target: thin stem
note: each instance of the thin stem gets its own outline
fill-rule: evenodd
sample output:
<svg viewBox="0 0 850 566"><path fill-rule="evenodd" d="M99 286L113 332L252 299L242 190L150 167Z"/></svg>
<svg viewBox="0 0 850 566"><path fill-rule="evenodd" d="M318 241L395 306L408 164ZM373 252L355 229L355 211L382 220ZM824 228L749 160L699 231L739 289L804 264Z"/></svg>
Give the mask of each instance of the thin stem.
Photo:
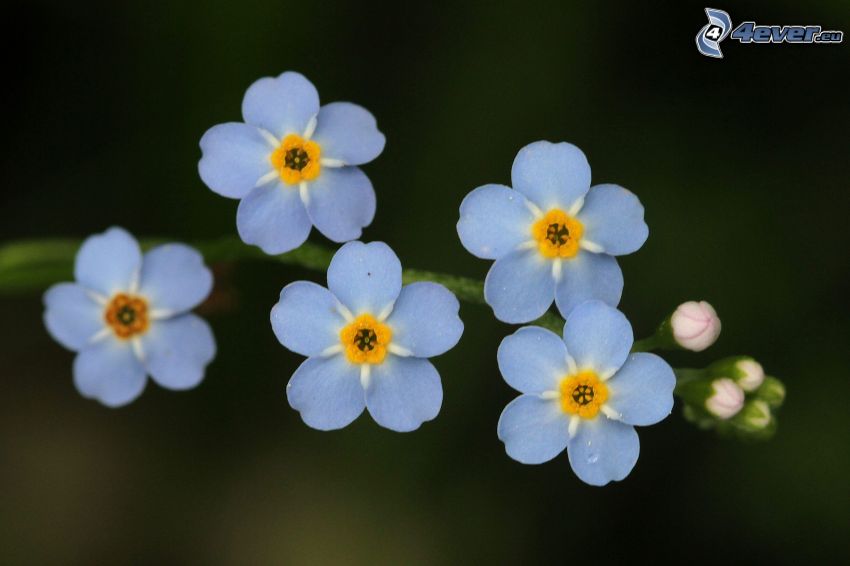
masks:
<svg viewBox="0 0 850 566"><path fill-rule="evenodd" d="M43 289L55 283L73 279L73 268L74 258L83 241L70 239L46 239L12 242L0 247L0 294L31 289ZM243 260L271 261L288 265L296 265L318 271L326 271L336 250L321 245L307 242L296 249L280 255L268 255L258 248L246 245L234 237L223 237L218 239L192 242L193 246L201 252L208 263ZM474 304L485 304L483 281L470 278L416 269L407 269L402 272L404 284L422 281L431 281L442 284L454 293L460 300ZM564 324L563 319L552 313L548 313L533 323L561 334ZM145 239L139 242L144 250L168 241L163 239Z"/></svg>
<svg viewBox="0 0 850 566"><path fill-rule="evenodd" d="M475 304L485 304L484 294L483 289L484 285L481 281L469 278L447 274L415 269L404 269L402 277L404 284L423 281L430 281L441 284L449 289L461 300Z"/></svg>
<svg viewBox="0 0 850 566"><path fill-rule="evenodd" d="M632 347L632 352L649 352L655 349L659 348L660 344L656 334L648 337L635 341Z"/></svg>
<svg viewBox="0 0 850 566"><path fill-rule="evenodd" d="M72 280L74 259L83 240L65 239L38 239L13 242L0 246L0 294L37 289L42 290L55 283ZM295 265L322 272L327 270L335 251L325 246L308 242L288 253L272 256L255 247L246 245L235 237L223 237L218 239L195 242L191 244L202 253L206 261L211 263L241 260L270 261L288 265ZM429 280L441 284L453 292L460 300L474 304L485 304L484 285L480 280L448 274L414 269L405 269L402 276L404 284ZM529 324L545 328L560 335L566 322L559 316L550 312ZM631 352L643 352L665 347L657 333L652 336L636 341ZM704 370L676 369L678 395L680 386L699 378ZM144 250L168 241L163 239L145 239L139 242Z"/></svg>
<svg viewBox="0 0 850 566"><path fill-rule="evenodd" d="M406 284L419 281L430 281L442 284L450 290L461 300L475 304L486 304L484 293L484 284L479 280L453 275L414 269L405 269L403 273L403 282ZM552 313L547 313L529 324L543 327L559 334L563 331L565 321L560 317Z"/></svg>
<svg viewBox="0 0 850 566"><path fill-rule="evenodd" d="M704 377L706 373L704 369L682 368L674 368L674 371L676 379L676 388L674 393L679 394L681 393L681 388L687 384L700 379Z"/></svg>

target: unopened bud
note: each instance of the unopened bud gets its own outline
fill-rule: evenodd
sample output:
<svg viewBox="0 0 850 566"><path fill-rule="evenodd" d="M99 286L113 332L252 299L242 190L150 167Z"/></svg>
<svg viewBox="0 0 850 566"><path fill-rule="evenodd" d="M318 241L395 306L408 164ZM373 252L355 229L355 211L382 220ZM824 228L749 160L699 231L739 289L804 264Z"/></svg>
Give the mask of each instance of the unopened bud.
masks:
<svg viewBox="0 0 850 566"><path fill-rule="evenodd" d="M745 397L744 392L732 379L724 377L713 381L711 385L713 392L705 401L705 407L710 413L723 420L731 418L735 415L742 409Z"/></svg>
<svg viewBox="0 0 850 566"><path fill-rule="evenodd" d="M745 391L752 392L759 388L765 379L764 371L761 365L750 357L736 356L716 361L707 368L708 374L714 377L730 377Z"/></svg>
<svg viewBox="0 0 850 566"><path fill-rule="evenodd" d="M759 388L757 389L755 394L757 398L762 400L772 407L776 408L782 405L785 397L785 388L782 382L775 377L767 376Z"/></svg>
<svg viewBox="0 0 850 566"><path fill-rule="evenodd" d="M759 431L767 428L771 421L771 413L770 408L766 402L758 399L747 403L736 418L736 424L744 428L754 431Z"/></svg>
<svg viewBox="0 0 850 566"><path fill-rule="evenodd" d="M754 391L760 387L764 381L765 375L761 364L752 359L745 358L740 360L735 364L736 374L736 381L741 388L748 392Z"/></svg>
<svg viewBox="0 0 850 566"><path fill-rule="evenodd" d="M761 438L769 438L776 430L776 422L770 412L770 408L767 403L759 399L747 402L747 403L730 423L739 433L744 435L748 438L756 439Z"/></svg>
<svg viewBox="0 0 850 566"><path fill-rule="evenodd" d="M707 301L688 301L678 306L669 320L673 338L678 345L685 349L697 352L704 350L713 344L717 339L721 330L721 323L714 308Z"/></svg>

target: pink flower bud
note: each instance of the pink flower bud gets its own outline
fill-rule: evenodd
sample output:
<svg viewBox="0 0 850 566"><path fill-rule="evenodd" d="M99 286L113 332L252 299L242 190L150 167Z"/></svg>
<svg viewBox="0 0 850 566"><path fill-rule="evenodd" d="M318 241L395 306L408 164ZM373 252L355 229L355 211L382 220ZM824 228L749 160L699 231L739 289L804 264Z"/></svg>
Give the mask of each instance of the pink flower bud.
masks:
<svg viewBox="0 0 850 566"><path fill-rule="evenodd" d="M683 348L697 352L704 350L713 344L719 336L721 329L721 323L713 307L706 301L689 301L679 305L670 320L674 340Z"/></svg>
<svg viewBox="0 0 850 566"><path fill-rule="evenodd" d="M726 419L730 418L739 412L744 405L745 395L743 390L730 378L721 378L712 382L713 393L705 402L706 409L711 413L721 419Z"/></svg>

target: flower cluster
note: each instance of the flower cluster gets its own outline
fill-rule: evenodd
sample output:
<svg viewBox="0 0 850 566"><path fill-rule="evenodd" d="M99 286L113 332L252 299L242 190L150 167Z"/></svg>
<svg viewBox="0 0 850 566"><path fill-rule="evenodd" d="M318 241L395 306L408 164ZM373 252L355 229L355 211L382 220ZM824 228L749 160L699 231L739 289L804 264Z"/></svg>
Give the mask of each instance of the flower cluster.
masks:
<svg viewBox="0 0 850 566"><path fill-rule="evenodd" d="M684 414L687 419L704 429L714 429L723 434L734 434L741 437L758 439L771 437L776 429L775 411L782 405L785 395L784 385L777 379L766 375L760 363L750 357L737 356L720 360L701 370L690 370L684 375L679 387L681 397L685 400Z"/></svg>
<svg viewBox="0 0 850 566"><path fill-rule="evenodd" d="M136 240L122 228L111 228L102 234L88 237L76 256L74 271L76 282L56 284L46 292L44 321L49 332L60 344L77 353L73 366L74 385L84 397L93 398L110 407L125 405L138 397L144 389L148 375L162 387L177 390L194 388L203 379L206 366L217 352L213 335L205 320L189 312L207 297L212 287L212 276L199 253L191 247L177 243L158 246L143 255Z"/></svg>
<svg viewBox="0 0 850 566"><path fill-rule="evenodd" d="M583 152L572 144L538 141L519 150L511 170L511 187L489 183L470 192L461 203L457 231L464 248L477 257L494 261L484 281L483 298L501 322L524 324L540 318L555 304L565 323L562 337L539 326L525 326L503 339L496 355L505 382L521 394L503 410L496 429L509 457L526 464L544 463L566 450L574 473L587 484L602 485L626 478L638 460L639 442L635 427L656 424L672 411L674 389L685 400L685 416L701 426L755 437L776 429L772 410L780 406L785 390L751 358L729 358L701 370L673 370L662 358L643 350L677 348L700 352L715 342L722 326L711 304L691 301L680 305L651 337L635 342L631 325L617 308L625 283L616 257L638 251L649 236L642 204L633 193L615 184L591 185L591 169ZM288 401L308 426L321 430L345 428L366 410L380 426L399 432L413 431L438 415L444 398L440 374L429 360L456 346L464 330L457 298L444 284L421 280L402 286L402 264L388 244L356 241L375 216L376 198L371 182L359 167L381 154L386 140L368 110L346 101L320 105L316 88L300 73L285 72L277 77L259 79L248 88L242 103L243 121L215 125L200 138L199 176L214 193L239 200L236 224L241 240L273 255L293 250L305 242L313 226L327 238L342 245L327 265L327 287L303 280L285 285L271 312L271 327L282 346L307 358L292 375L286 390ZM149 376L166 389L189 389L199 384L217 349L207 322L189 312L209 295L213 278L197 250L178 243L155 247L143 255L137 240L120 227L86 239L76 257L74 282L55 285L44 294L46 327L58 342L77 353L72 370L79 393L114 408L139 397Z"/></svg>
<svg viewBox="0 0 850 566"><path fill-rule="evenodd" d="M554 302L566 322L563 341L546 329L526 326L504 340L498 352L499 365L506 383L523 394L504 408L497 432L509 456L523 463L540 463L550 460L566 448L572 468L581 480L596 486L625 478L636 463L640 446L633 425L651 425L665 418L671 411L676 380L670 366L654 354L639 353L628 356L634 341L630 324L616 308L625 282L615 257L637 251L649 237L642 204L633 193L615 184L591 185L590 167L584 154L574 144L539 141L522 148L516 156L511 171L513 188L491 184L474 189L462 202L457 230L463 246L475 256L495 260L485 279L484 296L497 318L507 323L526 323L541 317Z"/></svg>

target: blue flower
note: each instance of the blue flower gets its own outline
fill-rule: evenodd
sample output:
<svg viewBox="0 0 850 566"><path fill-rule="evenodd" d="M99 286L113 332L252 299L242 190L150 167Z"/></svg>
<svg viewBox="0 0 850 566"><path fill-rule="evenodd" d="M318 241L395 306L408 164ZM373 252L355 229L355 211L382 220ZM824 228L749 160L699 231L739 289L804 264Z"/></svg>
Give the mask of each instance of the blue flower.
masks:
<svg viewBox="0 0 850 566"><path fill-rule="evenodd" d="M402 266L392 249L382 242L351 242L341 247L333 257L327 272L328 288L306 281L293 282L282 289L279 302L271 310L271 323L278 340L289 350L308 357L289 380L287 394L290 405L298 411L306 424L320 430L340 429L354 421L366 407L378 425L400 432L416 430L423 422L436 418L441 406L443 393L439 373L426 358L442 354L458 343L464 326L458 316L459 304L454 295L442 285L429 282L417 282L402 287Z"/></svg>
<svg viewBox="0 0 850 566"><path fill-rule="evenodd" d="M639 452L639 441L634 427L654 424L664 419L672 410L675 379L671 366L652 353L629 353L633 343L632 328L622 313L596 299L579 305L571 313L565 326L563 340L550 331L535 326L523 327L503 340L498 351L499 368L506 382L522 394L505 407L498 424L498 435L510 457L524 464L539 464L552 459L567 448L571 467L580 479L593 486L624 479L635 465Z"/></svg>
<svg viewBox="0 0 850 566"><path fill-rule="evenodd" d="M243 123L231 122L214 126L205 133L200 142L202 154L199 164L200 177L211 190L226 197L240 199L237 215L238 232L244 242L258 246L268 254L278 254L297 248L307 239L312 225L334 242L344 242L358 238L363 228L371 223L375 213L376 197L369 178L356 166L372 161L383 151L386 137L377 130L376 119L365 109L349 102L334 102L320 107L318 94L314 86L300 73L286 72L275 78L261 78L248 88L242 103Z"/></svg>
<svg viewBox="0 0 850 566"><path fill-rule="evenodd" d="M623 286L622 272L613 256L632 253L642 246L648 235L648 228L643 219L644 209L635 195L618 185L604 184L590 187L590 167L583 153L574 144L539 141L522 148L515 158L511 173L514 190L502 185L491 184L476 188L462 201L457 229L463 246L476 257L496 260L486 276L485 298L499 320L511 323L529 322L544 314L554 299L561 314L566 317L572 308L585 300L599 299L615 307L619 302Z"/></svg>
<svg viewBox="0 0 850 566"><path fill-rule="evenodd" d="M73 366L74 384L82 396L95 399L110 407L125 405L139 396L145 387L148 373L162 387L179 391L195 387L203 379L206 366L214 357L217 345L206 321L188 312L207 297L212 287L212 275L204 265L202 256L191 247L176 243L157 246L143 255L136 240L125 230L113 227L103 233L89 237L77 253L74 270L76 282L55 284L44 295L44 321L49 332L61 345L77 353Z"/></svg>

